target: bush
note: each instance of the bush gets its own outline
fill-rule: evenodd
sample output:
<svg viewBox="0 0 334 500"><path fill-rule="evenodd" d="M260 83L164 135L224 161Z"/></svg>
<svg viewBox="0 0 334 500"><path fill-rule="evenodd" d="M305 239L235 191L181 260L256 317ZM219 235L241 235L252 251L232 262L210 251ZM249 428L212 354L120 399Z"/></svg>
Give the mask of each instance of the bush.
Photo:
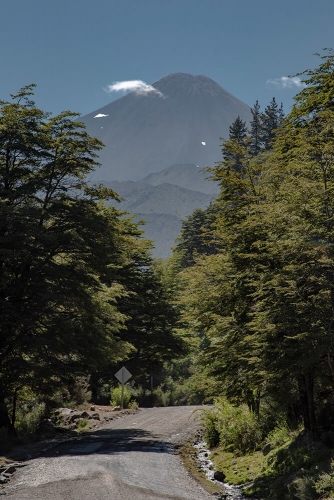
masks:
<svg viewBox="0 0 334 500"><path fill-rule="evenodd" d="M113 406L121 406L122 394L122 386L119 386L115 388L111 388L110 393L111 391L111 396L110 405ZM123 408L128 408L131 400L131 393L128 388L125 385L124 387L124 388Z"/></svg>
<svg viewBox="0 0 334 500"><path fill-rule="evenodd" d="M217 426L218 428L218 413L213 410L204 410L202 416L202 420L204 425L205 431L204 436L209 448L215 447L219 444L220 438L219 432Z"/></svg>
<svg viewBox="0 0 334 500"><path fill-rule="evenodd" d="M137 401L133 400L131 400L129 404L129 409L137 410L139 407L139 405Z"/></svg>
<svg viewBox="0 0 334 500"><path fill-rule="evenodd" d="M15 427L19 435L23 435L25 436L33 434L36 430L38 425L45 415L45 410L46 406L45 403L39 403L35 401L31 401L27 403L21 403L18 405L16 417L16 423Z"/></svg>
<svg viewBox="0 0 334 500"><path fill-rule="evenodd" d="M152 395L152 406L164 407L169 405L172 404L170 391L164 391L161 386L158 386L157 388L153 390Z"/></svg>
<svg viewBox="0 0 334 500"><path fill-rule="evenodd" d="M78 433L83 432L89 429L89 422L85 419L80 419L77 424L77 431L80 432Z"/></svg>
<svg viewBox="0 0 334 500"><path fill-rule="evenodd" d="M74 383L68 387L70 397L70 401L74 403L76 407L82 405L86 404L87 402L91 400L92 394L89 388L88 380L85 378L78 378Z"/></svg>
<svg viewBox="0 0 334 500"><path fill-rule="evenodd" d="M146 389L141 386L136 387L130 387L130 393L138 402L141 407L162 407L166 406L173 405L173 400L172 395L170 390L165 388L165 390L160 386L156 387L153 391Z"/></svg>
<svg viewBox="0 0 334 500"><path fill-rule="evenodd" d="M291 439L291 434L289 429L286 423L282 421L282 423L273 429L268 435L266 439L266 441L271 443L272 447L275 448L281 446Z"/></svg>
<svg viewBox="0 0 334 500"><path fill-rule="evenodd" d="M314 500L319 498L314 489L314 478L309 476L304 476L294 480L288 487L288 489L291 495L291 498L301 500Z"/></svg>
<svg viewBox="0 0 334 500"><path fill-rule="evenodd" d="M250 411L246 405L242 405L237 407L232 405L224 399L215 400L215 410L206 410L204 413L204 425L206 430L205 434L209 444L213 445L217 444L217 434L219 437L219 442L227 451L239 451L243 453L254 450L261 445L262 437L260 426L255 416Z"/></svg>
<svg viewBox="0 0 334 500"><path fill-rule="evenodd" d="M334 459L331 463L331 468L329 472L321 474L315 484L315 489L317 493L322 494L321 498L334 498Z"/></svg>

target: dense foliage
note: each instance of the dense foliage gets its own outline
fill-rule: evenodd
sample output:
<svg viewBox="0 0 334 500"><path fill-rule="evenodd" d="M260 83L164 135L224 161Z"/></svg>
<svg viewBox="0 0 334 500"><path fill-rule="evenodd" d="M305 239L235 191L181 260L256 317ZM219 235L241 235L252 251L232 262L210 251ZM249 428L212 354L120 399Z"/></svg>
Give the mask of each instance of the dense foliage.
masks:
<svg viewBox="0 0 334 500"><path fill-rule="evenodd" d="M131 219L115 208L108 206L108 200L118 198L113 191L102 186L91 186L88 182L90 172L97 167L96 157L103 144L88 135L74 113L64 112L54 118L37 108L30 98L34 89L32 85L23 89L8 102L0 101L0 407L0 425L10 426L4 402L6 397L12 396L14 401L20 393L29 390L46 398L65 384L69 385L78 376L92 374L111 365L115 366L134 355L148 363L159 365L182 350L182 343L175 338L172 329L175 319L151 266L149 251L150 244L141 238L141 232Z"/></svg>
<svg viewBox="0 0 334 500"><path fill-rule="evenodd" d="M222 143L223 159L209 170L213 179L220 184L220 193L215 203L214 219L210 223L212 233L210 243L217 252L206 251L207 226L203 217L202 229L196 227L195 235L204 234L196 252L190 247L186 251L187 242L196 241L190 237L191 218L184 224L181 239L174 252L192 256L178 277L183 287L179 299L183 309L183 321L193 333L203 339L200 360L212 376L221 381L224 395L234 404L246 403L255 414L259 415L262 404L271 408L272 416L283 411L290 421L302 418L305 428L315 435L319 434L318 418L323 428L332 424L323 417L324 408L332 403L334 376L333 343L334 287L333 219L334 161L334 54L330 50L322 56L320 67L302 73L305 87L296 97L292 111L285 119L274 98L262 115L256 102L250 132L238 118L230 128L230 137Z"/></svg>

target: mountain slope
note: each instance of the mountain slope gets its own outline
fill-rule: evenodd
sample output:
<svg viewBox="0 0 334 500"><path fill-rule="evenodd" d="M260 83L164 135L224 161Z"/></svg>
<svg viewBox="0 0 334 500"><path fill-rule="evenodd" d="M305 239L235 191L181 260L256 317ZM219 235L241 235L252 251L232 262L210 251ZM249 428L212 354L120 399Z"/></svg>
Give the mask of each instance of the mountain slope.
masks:
<svg viewBox="0 0 334 500"><path fill-rule="evenodd" d="M197 208L206 208L218 191L217 183L205 180L206 175L194 165L188 164L184 165L174 165L160 172L153 173L138 182L130 181L105 181L105 184L119 194L122 199L121 203L113 202L114 205L126 211L136 215L136 220L142 220L146 222L143 226L146 238L154 241L155 247L152 252L154 257L166 258L171 254L171 249L175 244L175 239L180 233L182 221Z"/></svg>
<svg viewBox="0 0 334 500"><path fill-rule="evenodd" d="M155 186L165 183L174 184L183 188L213 195L219 193L219 187L217 183L207 180L209 174L203 171L203 170L192 164L178 164L162 170L163 171L151 173L140 181Z"/></svg>
<svg viewBox="0 0 334 500"><path fill-rule="evenodd" d="M88 133L103 140L105 147L100 154L101 169L97 170L94 180L137 180L153 172L159 171L174 164L192 163L201 167L213 164L221 158L220 137L228 138L228 128L238 115L245 121L250 121L251 115L249 107L226 91L211 79L201 75L196 76L180 73L164 76L152 85L164 96L153 93L142 95L133 92L83 117L82 120L86 125Z"/></svg>
<svg viewBox="0 0 334 500"><path fill-rule="evenodd" d="M144 220L145 224L141 228L145 230L145 238L154 241L154 247L152 251L152 256L155 258L168 258L171 254L171 248L175 246L175 239L180 234L182 223L181 219L175 216L166 214L157 214L153 213L151 214L144 214L135 218L138 220Z"/></svg>
<svg viewBox="0 0 334 500"><path fill-rule="evenodd" d="M211 202L212 195L191 190L186 189L169 183L164 183L157 186L153 186L140 182L122 182L115 181L106 184L119 194L123 199L122 203L115 205L125 210L135 214L161 214L174 216L180 219L183 219L193 212L196 208L204 208Z"/></svg>

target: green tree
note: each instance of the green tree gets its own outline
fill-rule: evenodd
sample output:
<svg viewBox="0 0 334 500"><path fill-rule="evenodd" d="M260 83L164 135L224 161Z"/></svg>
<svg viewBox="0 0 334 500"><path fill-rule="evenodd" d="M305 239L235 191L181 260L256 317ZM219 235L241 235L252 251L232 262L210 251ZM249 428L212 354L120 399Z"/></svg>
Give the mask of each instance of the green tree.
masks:
<svg viewBox="0 0 334 500"><path fill-rule="evenodd" d="M275 147L281 170L284 174L280 188L281 209L273 227L281 220L285 226L277 245L280 250L281 265L272 273L265 273L266 286L262 288L263 301L256 318L266 318L266 322L261 322L261 331L264 325L269 336L274 335L272 343L282 345L284 355L276 356L274 364L279 360L282 371L289 363L289 370L297 381L305 428L316 434L316 392L319 379L324 384L333 385L333 330L334 300L333 220L334 161L333 92L334 57L331 50L322 56L322 62L316 69L303 72L306 87L296 97L292 111L277 136Z"/></svg>
<svg viewBox="0 0 334 500"><path fill-rule="evenodd" d="M249 144L251 155L255 156L260 153L262 149L263 139L263 131L262 114L260 111L260 106L257 100L254 106L251 110L252 115L252 119L250 123L250 146Z"/></svg>
<svg viewBox="0 0 334 500"><path fill-rule="evenodd" d="M293 110L277 133L277 137L272 144L274 152L266 156L260 155L248 164L252 172L253 197L235 173L228 177L223 163L215 175L220 178L222 190L220 197L223 203L221 222L221 229L228 257L234 264L233 283L244 302L244 312L241 316L234 305L232 310L238 335L233 340L236 354L234 360L249 381L262 380L262 389L277 401L286 398L297 390L305 428L317 435L316 416L320 399L319 386L330 388L333 384L333 307L334 303L333 284L334 275L333 258L333 157L333 111L332 107L333 57L331 52L323 57L324 61L316 70L304 72L306 88L296 96ZM227 360L226 349L222 350L222 358ZM227 336L222 329L220 342ZM212 346L208 347L208 360ZM226 220L227 212L231 216Z"/></svg>
<svg viewBox="0 0 334 500"><path fill-rule="evenodd" d="M199 259L193 267L183 272L185 283L182 295L185 321L199 334L204 332L207 342L203 347L202 359L211 372L222 380L225 393L232 402L245 402L257 412L260 397L269 398L277 404L291 404L295 395L299 395L298 407L302 413L305 428L317 436L316 416L321 405L321 389L332 390L334 378L333 363L334 271L333 250L334 148L333 83L334 55L330 52L323 56L323 62L317 69L304 72L306 87L296 97L292 112L277 129L276 138L268 142L273 149L250 159L246 145L238 171L232 168L232 164L226 156L211 170L212 178L220 183L219 210L214 226L221 251L216 255ZM283 113L271 102L274 114L279 116ZM236 141L228 143L228 147L236 147Z"/></svg>
<svg viewBox="0 0 334 500"><path fill-rule="evenodd" d="M215 219L210 225L216 231L213 237L219 244L217 255L198 256L194 265L180 274L185 284L179 296L183 307L183 321L187 324L190 331L194 331L202 340L202 360L209 372L222 382L224 393L234 402L246 402L254 411L258 412L261 378L249 370L247 357L248 347L243 340L249 334L248 315L253 305L254 279L256 272L252 246L261 236L261 228L245 227L251 207L258 205L261 195L259 180L261 169L261 163L258 157L252 160L247 147L244 143L241 166L239 170L230 167L230 162L226 157L213 168L209 170L213 179L219 182L221 192L216 202Z"/></svg>
<svg viewBox="0 0 334 500"><path fill-rule="evenodd" d="M217 204L214 202L205 209L197 209L182 222L181 232L176 241L176 245L174 249L174 254L180 255L180 264L182 268L190 266L195 263L196 256L204 254L207 255L217 253L218 249L218 243L214 238L214 229L213 225L216 219L216 213L219 208Z"/></svg>
<svg viewBox="0 0 334 500"><path fill-rule="evenodd" d="M0 390L3 423L7 419L4 404L5 396L23 386L31 386L36 391L49 393L60 384L104 364L111 359L117 360L129 352L129 344L118 337L126 319L117 306L117 301L124 292L119 270L136 258L138 231L129 219L123 218L121 212L104 204L108 199L117 197L113 191L99 186L91 187L86 183L87 175L98 165L95 159L102 143L87 134L80 123L75 120L76 114L68 112L52 117L37 108L31 98L33 85L24 88L8 102L1 101L0 131Z"/></svg>
<svg viewBox="0 0 334 500"><path fill-rule="evenodd" d="M126 318L125 325L126 329L120 333L121 338L132 345L132 350L128 357L127 366L138 382L142 382L152 373L156 374L162 369L165 362L179 357L187 353L187 345L181 335L177 332L176 327L179 316L178 309L174 306L171 294L164 284L162 268L158 262L154 263L148 259L145 265L136 268L132 277L125 285L126 293L119 301L119 308Z"/></svg>
<svg viewBox="0 0 334 500"><path fill-rule="evenodd" d="M262 126L263 134L262 139L263 145L265 150L271 149L272 147L276 129L280 126L284 118L283 105L279 107L274 96L270 103L266 108L262 116Z"/></svg>
<svg viewBox="0 0 334 500"><path fill-rule="evenodd" d="M225 164L237 171L241 171L244 155L244 150L246 143L247 133L246 122L242 121L239 115L229 128L229 139L227 140L221 139L223 140L222 147L222 152L224 159Z"/></svg>

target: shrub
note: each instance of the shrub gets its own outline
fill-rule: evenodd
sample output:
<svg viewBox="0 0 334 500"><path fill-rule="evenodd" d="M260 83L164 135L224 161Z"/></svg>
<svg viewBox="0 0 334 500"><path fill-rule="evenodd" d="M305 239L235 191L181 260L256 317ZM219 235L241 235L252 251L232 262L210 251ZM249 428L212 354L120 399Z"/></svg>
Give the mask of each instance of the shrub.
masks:
<svg viewBox="0 0 334 500"><path fill-rule="evenodd" d="M226 450L233 451L238 450L243 453L254 450L260 446L262 439L261 430L258 422L256 418L246 405L242 405L237 407L232 405L225 399L220 399L215 401L215 410L204 411L204 425L206 430L205 434L209 444L213 445L217 444L217 434L219 437L219 442Z"/></svg>
<svg viewBox="0 0 334 500"><path fill-rule="evenodd" d="M172 396L171 391L168 389L163 390L162 386L156 387L153 391L146 389L141 386L135 387L130 387L130 393L132 397L136 399L136 400L141 407L162 407L170 405L173 405L174 402Z"/></svg>
<svg viewBox="0 0 334 500"><path fill-rule="evenodd" d="M89 424L87 420L85 419L79 419L78 423L77 424L77 431L79 432L83 432L89 429Z"/></svg>
<svg viewBox="0 0 334 500"><path fill-rule="evenodd" d="M85 378L79 378L75 380L74 384L70 385L68 389L70 397L70 401L74 402L76 407L82 405L86 404L87 402L91 400L92 394L89 388L88 380Z"/></svg>
<svg viewBox="0 0 334 500"><path fill-rule="evenodd" d="M152 395L152 406L164 407L170 405L171 403L171 395L170 391L163 391L162 387L158 386L157 388L153 390Z"/></svg>
<svg viewBox="0 0 334 500"><path fill-rule="evenodd" d="M204 437L210 449L211 448L217 446L219 443L220 438L218 428L218 413L214 410L204 410L202 415L202 419L204 426L205 430Z"/></svg>
<svg viewBox="0 0 334 500"><path fill-rule="evenodd" d="M302 477L295 479L288 487L291 497L300 500L314 500L318 498L314 489L314 478L306 475Z"/></svg>
<svg viewBox="0 0 334 500"><path fill-rule="evenodd" d="M321 474L318 479L315 483L315 489L317 493L322 494L321 498L334 498L334 459L331 463L331 467L329 472Z"/></svg>
<svg viewBox="0 0 334 500"><path fill-rule="evenodd" d="M286 423L282 422L269 433L266 439L266 441L271 443L274 448L281 446L291 439L290 431Z"/></svg>
<svg viewBox="0 0 334 500"><path fill-rule="evenodd" d="M15 427L18 433L18 434L27 436L33 434L36 430L38 425L45 415L45 403L39 403L35 401L31 401L28 403L21 403L18 405L16 417L16 423Z"/></svg>
<svg viewBox="0 0 334 500"><path fill-rule="evenodd" d="M122 386L119 386L115 388L111 388L110 393L111 391L111 396L110 405L113 406L119 406L121 405L122 395ZM124 385L124 390L123 407L128 409L131 398L131 393L128 388Z"/></svg>
<svg viewBox="0 0 334 500"><path fill-rule="evenodd" d="M131 400L129 404L129 409L137 410L139 407L139 405L137 401L133 400Z"/></svg>

